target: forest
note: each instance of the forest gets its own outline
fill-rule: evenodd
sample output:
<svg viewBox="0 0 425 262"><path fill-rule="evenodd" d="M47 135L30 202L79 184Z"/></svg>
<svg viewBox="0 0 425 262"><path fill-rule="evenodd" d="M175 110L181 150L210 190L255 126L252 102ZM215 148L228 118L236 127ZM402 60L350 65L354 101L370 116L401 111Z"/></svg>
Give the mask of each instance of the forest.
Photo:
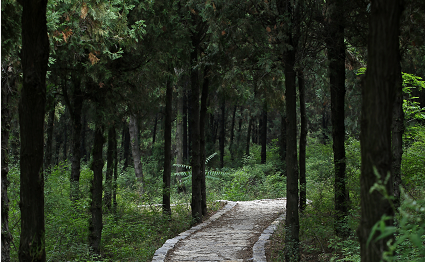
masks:
<svg viewBox="0 0 425 262"><path fill-rule="evenodd" d="M167 240L203 221L222 207L217 200L243 201L261 199L287 198L286 216L268 245L268 261L425 261L425 81L425 0L127 0L3 0L1 7L1 261L151 261L155 251Z"/></svg>

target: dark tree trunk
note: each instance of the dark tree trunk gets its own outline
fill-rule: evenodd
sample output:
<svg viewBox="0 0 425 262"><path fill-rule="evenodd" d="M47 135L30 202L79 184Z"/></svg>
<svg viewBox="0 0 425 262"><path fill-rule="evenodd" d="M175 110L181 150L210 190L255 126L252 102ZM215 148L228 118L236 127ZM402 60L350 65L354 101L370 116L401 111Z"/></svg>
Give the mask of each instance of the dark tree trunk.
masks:
<svg viewBox="0 0 425 262"><path fill-rule="evenodd" d="M385 184L385 180L392 170L391 125L396 94L401 86L401 77L399 43L399 21L403 7L400 0L373 0L371 4L371 14L369 22L368 62L366 76L363 84L362 93L361 136L361 175L360 180L361 192L361 219L358 232L362 262L373 262L382 260L382 253L388 250L387 242L394 238L393 234L377 241L373 240L381 233L376 232L367 246L367 240L371 232L372 227L385 215L393 218L394 212L388 199L383 198L381 193L376 190L370 192L371 187L377 182L383 183L389 196L393 194L393 184L390 176L389 182ZM385 221L386 226L392 226L394 222L390 219ZM375 173L380 174L379 179Z"/></svg>
<svg viewBox="0 0 425 262"><path fill-rule="evenodd" d="M306 149L307 127L306 109L305 96L305 84L303 71L299 69L298 74L299 100L300 102L300 120L301 124L299 148L299 169L300 175L299 173L300 187L300 209L301 211L305 210L306 206L306 186L307 188L306 181Z"/></svg>
<svg viewBox="0 0 425 262"><path fill-rule="evenodd" d="M190 52L191 66L192 67L191 74L191 90L190 125L191 136L190 137L191 142L192 168L192 202L191 200L192 217L195 222L202 222L202 197L201 192L200 147L200 114L199 95L200 91L198 75L197 61L197 56L200 40L199 30L192 33L191 39L194 50ZM198 30L200 23L199 18L194 15L191 15Z"/></svg>
<svg viewBox="0 0 425 262"><path fill-rule="evenodd" d="M182 143L184 144L182 145L183 151L183 162L184 164L188 164L189 163L188 154L188 118L187 120L188 112L187 101L186 88L184 88L183 95L183 124L182 122L183 128L183 139Z"/></svg>
<svg viewBox="0 0 425 262"><path fill-rule="evenodd" d="M163 183L163 190L162 188L163 201L162 205L163 209L163 214L169 216L171 215L170 196L171 191L170 187L171 175L171 142L172 120L172 102L173 90L172 82L171 78L167 80L166 93L165 114L164 123L165 121L164 128L164 160Z"/></svg>
<svg viewBox="0 0 425 262"><path fill-rule="evenodd" d="M183 84L180 84L178 89L177 108L178 114L176 120L177 118L176 129L176 163L179 164L184 164L183 156L185 149L183 145L183 115L185 114L183 109L184 107L184 89ZM185 192L185 187L182 182L181 177L180 175L176 175L176 181L178 188L178 193ZM182 172L184 168L178 167L176 167L176 173Z"/></svg>
<svg viewBox="0 0 425 262"><path fill-rule="evenodd" d="M108 132L108 138L107 161L107 167L105 179L104 198L104 206L106 210L111 210L112 206L113 179L114 168L115 166L114 159L116 147L116 133L115 126L113 125L109 127Z"/></svg>
<svg viewBox="0 0 425 262"><path fill-rule="evenodd" d="M112 194L113 213L116 214L117 208L117 186L118 168L118 152L116 134L114 137L115 141L114 142L114 153L113 157L114 161L113 175Z"/></svg>
<svg viewBox="0 0 425 262"><path fill-rule="evenodd" d="M8 76L6 73L3 75L2 73L1 94L1 247L1 262L10 262L10 245L12 240L12 236L9 229L9 201L7 191L9 184L8 175L9 167L8 169L9 161L9 135L11 123L11 113L9 109L9 102L11 94L11 90L14 89L9 82ZM2 68L2 72L8 72L8 68L4 69Z"/></svg>
<svg viewBox="0 0 425 262"><path fill-rule="evenodd" d="M237 106L235 104L232 116L231 128L230 133L229 152L230 150L231 160L233 163L235 155L234 145L233 143L234 141L234 129L235 125L236 115Z"/></svg>
<svg viewBox="0 0 425 262"><path fill-rule="evenodd" d="M219 142L220 158L220 168L223 168L224 166L224 156L225 132L225 124L226 120L225 111L225 100L223 96L221 103L221 109L220 128Z"/></svg>
<svg viewBox="0 0 425 262"><path fill-rule="evenodd" d="M93 178L91 188L91 217L89 221L89 245L95 254L100 255L101 232L103 227L102 218L102 181L103 177L102 170L104 165L104 161L102 156L103 146L105 142L105 139L103 135L103 127L96 123L94 139L93 149L92 153L93 157L91 165L91 169L93 172Z"/></svg>
<svg viewBox="0 0 425 262"><path fill-rule="evenodd" d="M267 103L265 100L264 105L262 111L261 131L261 163L264 164L266 163L267 151L267 109Z"/></svg>
<svg viewBox="0 0 425 262"><path fill-rule="evenodd" d="M55 102L53 102L52 107L49 112L48 120L48 124L46 134L47 132L47 137L45 155L45 163L44 167L45 171L45 179L47 179L47 174L50 173L50 169L52 165L52 153L53 137L53 133L55 114Z"/></svg>
<svg viewBox="0 0 425 262"><path fill-rule="evenodd" d="M253 117L250 113L249 116L248 126L247 135L246 148L245 152L246 156L249 156L249 152L251 140L251 136L252 126Z"/></svg>
<svg viewBox="0 0 425 262"><path fill-rule="evenodd" d="M68 98L66 82L64 86L64 95L67 106L71 117L72 127L72 133L71 150L72 154L71 159L71 174L70 178L71 186L71 190L70 194L71 200L75 200L79 199L79 181L80 175L81 159L80 142L82 125L81 121L83 102L83 96L81 86L81 79L73 73L72 76L73 87L72 102Z"/></svg>
<svg viewBox="0 0 425 262"><path fill-rule="evenodd" d="M209 66L204 67L204 78L201 98L200 119L200 153L201 175L201 185L202 207L202 214L203 216L207 215L206 189L206 175L205 171L206 159L206 148L205 129L207 110L207 102L209 91L208 92L209 84L209 75L208 77L209 70Z"/></svg>
<svg viewBox="0 0 425 262"><path fill-rule="evenodd" d="M124 161L123 166L123 170L126 170L127 166L128 167L130 159L130 138L129 127L127 123L123 121L122 143L123 145L123 157Z"/></svg>
<svg viewBox="0 0 425 262"><path fill-rule="evenodd" d="M328 134L328 126L329 118L327 110L327 103L328 103L325 98L325 101L323 102L322 111L322 144L325 145L326 145L329 139Z"/></svg>
<svg viewBox="0 0 425 262"><path fill-rule="evenodd" d="M343 238L348 237L349 233L346 219L348 215L348 202L346 188L346 177L345 173L346 169L345 148L345 113L344 109L345 103L345 56L344 27L345 21L344 17L345 13L344 9L345 1L337 0L333 0L328 3L330 12L328 22L326 25L328 36L326 39L326 43L329 65L329 73L331 97L331 116L334 160L335 176L334 184L335 206L334 229L336 235Z"/></svg>
<svg viewBox="0 0 425 262"><path fill-rule="evenodd" d="M144 190L144 188L143 190L144 182L143 173L141 161L141 154L139 144L138 134L139 134L138 126L136 117L132 113L130 116L129 125L129 129L131 144L133 160L135 173L136 177L139 181L141 184L141 186L140 190L142 194Z"/></svg>
<svg viewBox="0 0 425 262"><path fill-rule="evenodd" d="M294 68L295 60L295 51L291 50L286 52L285 57L285 74L286 100L287 128L286 136L287 140L286 153L287 194L286 226L287 229L285 239L285 251L286 261L299 261L299 226L298 203L298 165L297 156L296 105L296 80Z"/></svg>
<svg viewBox="0 0 425 262"><path fill-rule="evenodd" d="M83 113L82 121L81 136L81 142L80 151L82 159L82 161L87 162L88 160L89 159L88 154L86 147L86 132L87 122L86 115L87 114Z"/></svg>
<svg viewBox="0 0 425 262"><path fill-rule="evenodd" d="M23 73L23 82L19 107L20 139L21 143L20 158L20 196L21 226L19 256L20 261L46 261L45 244L44 198L43 156L44 136L44 122L46 99L46 75L49 52L49 43L46 22L46 11L47 1L34 1L24 0L19 2L23 5L22 18L22 57L21 61Z"/></svg>
<svg viewBox="0 0 425 262"><path fill-rule="evenodd" d="M402 91L402 87L397 87L396 93L396 97L394 105L393 113L392 126L392 153L393 157L392 168L393 175L394 205L397 211L400 206L400 197L401 175L401 164L402 160L403 148L402 138L404 131L404 114L402 106L403 102Z"/></svg>

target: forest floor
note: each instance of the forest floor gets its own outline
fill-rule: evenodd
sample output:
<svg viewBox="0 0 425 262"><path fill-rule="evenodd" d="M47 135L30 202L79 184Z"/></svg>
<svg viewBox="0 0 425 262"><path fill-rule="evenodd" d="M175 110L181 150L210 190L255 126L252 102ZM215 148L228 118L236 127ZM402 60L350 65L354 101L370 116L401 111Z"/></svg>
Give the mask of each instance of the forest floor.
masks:
<svg viewBox="0 0 425 262"><path fill-rule="evenodd" d="M152 261L232 261L266 261L264 246L276 227L277 223L283 218L282 213L284 213L286 205L286 199L263 199L263 200L228 202L226 206L204 222L180 234L175 238L167 240L163 247L157 250Z"/></svg>

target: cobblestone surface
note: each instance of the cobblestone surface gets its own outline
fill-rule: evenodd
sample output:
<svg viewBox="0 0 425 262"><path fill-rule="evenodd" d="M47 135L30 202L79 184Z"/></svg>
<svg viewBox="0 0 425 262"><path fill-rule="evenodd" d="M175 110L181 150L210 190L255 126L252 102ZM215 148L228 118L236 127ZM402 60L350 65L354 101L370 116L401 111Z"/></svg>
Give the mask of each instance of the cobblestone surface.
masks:
<svg viewBox="0 0 425 262"><path fill-rule="evenodd" d="M286 207L286 199L264 199L264 200L228 202L226 206L214 215L208 220L180 234L175 238L167 240L165 244L155 252L153 262L171 261L175 262L182 261L249 261L266 262L264 247L277 225L283 218L283 214Z"/></svg>

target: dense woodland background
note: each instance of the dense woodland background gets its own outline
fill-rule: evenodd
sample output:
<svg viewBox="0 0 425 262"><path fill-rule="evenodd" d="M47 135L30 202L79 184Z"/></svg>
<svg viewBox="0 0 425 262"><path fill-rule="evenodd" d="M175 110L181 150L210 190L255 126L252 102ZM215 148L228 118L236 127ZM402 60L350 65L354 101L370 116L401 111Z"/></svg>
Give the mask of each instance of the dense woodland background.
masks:
<svg viewBox="0 0 425 262"><path fill-rule="evenodd" d="M425 261L425 82L425 2L421 0L334 0L162 1L124 0L103 1L45 0L2 0L1 98L2 212L2 261L150 261L154 253L165 241L199 222L220 206L215 200L246 200L283 197L288 198L286 222L272 240L268 254L270 261Z"/></svg>

